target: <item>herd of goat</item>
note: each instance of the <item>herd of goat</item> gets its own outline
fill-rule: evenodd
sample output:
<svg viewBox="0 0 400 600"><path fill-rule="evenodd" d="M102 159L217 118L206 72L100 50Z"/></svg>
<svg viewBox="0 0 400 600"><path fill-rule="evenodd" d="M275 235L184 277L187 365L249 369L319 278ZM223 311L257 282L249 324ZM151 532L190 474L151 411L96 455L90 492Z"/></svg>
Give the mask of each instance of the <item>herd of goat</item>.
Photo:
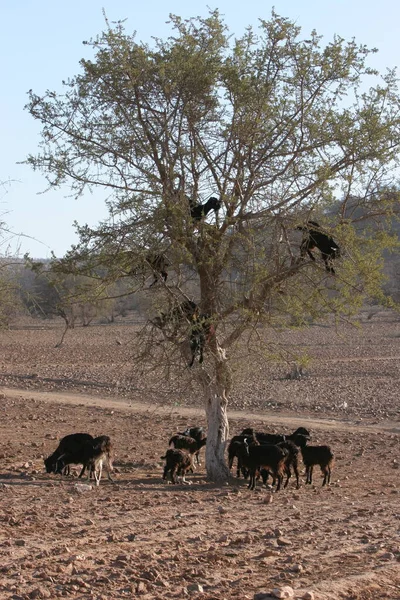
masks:
<svg viewBox="0 0 400 600"><path fill-rule="evenodd" d="M306 483L312 484L313 467L318 464L324 476L322 485L329 484L334 458L329 446L309 446L310 434L305 428L300 428L290 435L281 435L257 432L249 428L232 438L228 446L228 461L230 470L236 457L237 463L236 474L245 478L249 477L249 488L254 490L257 478L262 477L265 485L270 474L278 492L286 475L285 488L288 484L293 471L296 478L296 484L299 488L299 461L301 455L306 471ZM88 471L88 478L93 477L97 486L100 481L104 464L110 481L112 469L111 442L108 436L93 437L86 433L75 433L62 438L55 452L44 460L47 473L69 474L69 464L83 464L79 477ZM167 312L161 314L152 321L153 325L162 329L171 324L176 329L184 319L190 324L190 344L191 358L189 366L192 366L197 355L202 364L205 344L215 332L209 314L202 312L197 304L190 300L186 300L179 305ZM170 447L162 458L166 461L163 476L164 481L170 473L171 482L175 484L178 476L185 482L185 473L195 470L194 459L199 464L199 451L206 443L207 439L202 427L192 427L181 433L174 435L169 442ZM304 259L307 254L315 262L313 250L318 249L327 271L334 275L333 260L340 256L340 248L330 235L324 232L316 221L307 221L305 225L296 227L303 235L300 247L300 259ZM216 215L223 205L221 200L211 196L205 204L193 204L188 197L190 215L194 222L200 222L212 209ZM164 254L148 255L145 260L153 270L154 280L150 287L159 281L160 276L165 283L167 279L169 262Z"/></svg>
<svg viewBox="0 0 400 600"><path fill-rule="evenodd" d="M299 466L301 456L305 468L306 484L312 484L313 466L319 466L323 475L323 486L330 483L334 457L330 447L326 445L308 445L311 437L307 429L300 427L289 435L258 432L251 428L246 428L238 435L233 436L228 445L228 464L231 471L235 458L237 462L236 477L249 478L248 489L255 489L257 479L261 477L266 486L270 474L273 479L272 485L279 491L285 476L284 486L286 489L293 472L296 478L296 489L300 486ZM112 482L112 445L109 436L93 437L86 433L73 433L62 438L56 450L44 460L46 472L68 475L70 464L83 465L79 477L87 471L87 478L93 477L98 487L104 463L108 477ZM206 445L207 437L202 427L189 427L183 432L173 435L169 441L169 447L162 458L165 462L162 480L167 480L169 475L171 482L175 484L179 478L182 483L186 483L185 476L189 471L193 472L200 463L199 453L202 447Z"/></svg>

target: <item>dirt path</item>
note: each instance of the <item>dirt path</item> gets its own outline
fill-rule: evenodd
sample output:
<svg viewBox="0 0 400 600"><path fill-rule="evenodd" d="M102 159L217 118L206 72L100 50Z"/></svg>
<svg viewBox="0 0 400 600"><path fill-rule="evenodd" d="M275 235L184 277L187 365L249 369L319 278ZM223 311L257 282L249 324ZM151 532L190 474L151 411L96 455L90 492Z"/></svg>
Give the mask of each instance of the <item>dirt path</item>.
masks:
<svg viewBox="0 0 400 600"><path fill-rule="evenodd" d="M160 404L131 401L124 401L78 394L26 390L22 388L10 388L2 387L0 390L8 397L13 398L24 397L51 403L86 406L93 406L105 409L116 409L134 413L153 413L159 415L178 415L186 417L204 416L204 411L200 408L176 406L165 406ZM306 416L296 417L292 415L278 414L273 411L264 410L262 414L244 411L229 411L229 419L234 420L241 420L245 418L252 421L268 422L296 427L302 425L325 431L362 432L366 433L377 432L400 433L400 424L396 427L393 422L365 425L341 420L327 419L318 419Z"/></svg>

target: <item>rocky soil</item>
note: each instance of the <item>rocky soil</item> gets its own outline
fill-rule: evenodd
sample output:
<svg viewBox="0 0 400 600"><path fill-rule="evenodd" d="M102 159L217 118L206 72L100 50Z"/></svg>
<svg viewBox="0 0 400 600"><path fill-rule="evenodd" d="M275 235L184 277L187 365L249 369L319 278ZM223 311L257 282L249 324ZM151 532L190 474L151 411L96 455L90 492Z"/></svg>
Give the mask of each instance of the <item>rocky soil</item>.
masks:
<svg viewBox="0 0 400 600"><path fill-rule="evenodd" d="M280 339L290 348L305 348L311 359L304 379L287 379L292 366L271 362L263 365L259 357L246 357L233 365L236 384L229 414L232 435L248 425L259 430L289 432L301 424L311 430L314 443L330 443L336 459L331 486L322 489L318 470L313 486L290 487L276 494L258 484L256 492L248 492L245 481L234 479L222 488L207 482L203 465L190 478L191 486L162 483L163 455L172 434L193 424L206 426L199 396L184 372L170 380L146 378L133 370L131 359L137 326L128 324L82 328L70 332L61 348L55 348L63 326L21 326L0 334L0 599L63 598L109 600L128 598L260 599L274 593L276 597L363 600L400 598L400 464L399 440L400 318L393 313L361 314L361 328L317 326L301 331L280 332ZM63 479L43 472L43 457L54 451L60 437L74 431L111 435L115 450L115 485L104 479L97 490L75 476Z"/></svg>

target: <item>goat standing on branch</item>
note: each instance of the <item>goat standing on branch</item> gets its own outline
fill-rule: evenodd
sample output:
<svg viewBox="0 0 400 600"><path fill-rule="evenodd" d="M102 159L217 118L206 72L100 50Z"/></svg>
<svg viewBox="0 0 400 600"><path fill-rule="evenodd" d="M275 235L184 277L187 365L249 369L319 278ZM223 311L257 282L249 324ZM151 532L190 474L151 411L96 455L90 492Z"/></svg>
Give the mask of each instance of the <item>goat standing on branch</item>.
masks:
<svg viewBox="0 0 400 600"><path fill-rule="evenodd" d="M202 364L204 357L204 350L206 343L210 336L215 335L215 329L213 325L210 321L210 316L206 314L201 313L198 305L194 301L186 300L168 312L163 312L152 321L153 325L163 330L171 323L173 326L173 335L176 336L179 328L184 322L189 324L190 361L188 366L192 368L197 355L199 355L199 363Z"/></svg>
<svg viewBox="0 0 400 600"><path fill-rule="evenodd" d="M320 225L316 222L312 221L308 221L305 226L298 226L297 229L303 232L303 236L300 248L300 256L303 260L306 254L315 262L315 258L312 252L316 247L321 252L321 256L325 264L325 267L328 272L334 275L335 271L332 264L334 259L340 257L340 249L339 247L332 237L322 231Z"/></svg>
<svg viewBox="0 0 400 600"><path fill-rule="evenodd" d="M222 201L214 197L210 197L210 199L206 203L193 206L190 207L191 216L194 221L200 221L204 217L213 209L216 215L218 211L219 211L222 205Z"/></svg>

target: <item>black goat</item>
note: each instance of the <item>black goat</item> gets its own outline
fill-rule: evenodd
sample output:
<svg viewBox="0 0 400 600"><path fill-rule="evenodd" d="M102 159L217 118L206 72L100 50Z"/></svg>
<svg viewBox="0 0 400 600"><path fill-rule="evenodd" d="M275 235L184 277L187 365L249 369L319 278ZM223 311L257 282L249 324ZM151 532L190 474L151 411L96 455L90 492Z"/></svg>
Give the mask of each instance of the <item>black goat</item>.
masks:
<svg viewBox="0 0 400 600"><path fill-rule="evenodd" d="M192 367L197 355L199 355L199 363L202 364L204 356L203 355L205 346L208 338L215 333L213 325L211 324L209 315L196 312L193 315L191 320L190 341L191 360L188 367Z"/></svg>
<svg viewBox="0 0 400 600"><path fill-rule="evenodd" d="M86 469L88 470L88 479L92 474L98 487L102 473L103 462L105 462L109 481L113 481L111 476L112 466L111 452L112 448L111 441L109 436L99 436L91 440L86 441L79 449L77 448L72 452L62 454L57 462L57 473L62 473L64 468L71 464L82 464L83 467L79 477L81 477Z"/></svg>
<svg viewBox="0 0 400 600"><path fill-rule="evenodd" d="M296 434L295 433L290 435L284 436L286 437L285 441L289 441L294 443L297 447L301 448L307 445L307 444L310 440L310 435Z"/></svg>
<svg viewBox="0 0 400 600"><path fill-rule="evenodd" d="M183 302L171 309L167 312L163 312L158 316L153 319L152 323L157 327L161 329L165 327L169 324L173 324L176 329L185 319L190 322L198 309L198 305L194 301L188 300L183 301Z"/></svg>
<svg viewBox="0 0 400 600"><path fill-rule="evenodd" d="M66 436L61 439L57 448L51 455L44 460L45 468L47 473L56 473L60 472L58 462L61 456L68 454L72 454L79 453L83 446L88 442L93 441L93 436L87 433L74 433ZM64 474L69 474L69 467L66 465ZM81 476L85 470L83 469L80 475Z"/></svg>
<svg viewBox="0 0 400 600"><path fill-rule="evenodd" d="M312 221L308 221L305 226L298 226L297 229L303 232L303 236L300 248L300 256L303 260L306 254L315 262L315 258L311 250L317 248L320 252L327 271L332 274L336 274L333 265L333 260L340 256L340 248L330 235L322 232L320 225L316 222Z"/></svg>
<svg viewBox="0 0 400 600"><path fill-rule="evenodd" d="M274 445L279 443L285 441L286 436L281 434L273 434L261 432L255 432L253 428L245 428L241 433L241 435L246 436L250 436L255 437L257 441L261 444L269 444Z"/></svg>
<svg viewBox="0 0 400 600"><path fill-rule="evenodd" d="M273 476L274 480L277 480L277 491L279 491L281 486L282 481L285 470L285 459L288 453L287 450L276 445L250 445L246 442L241 444L237 455L240 456L243 466L249 470L250 480L248 488L254 490L256 486L256 475L262 467L266 468Z"/></svg>
<svg viewBox="0 0 400 600"><path fill-rule="evenodd" d="M242 431L240 435L247 436L251 436L255 437L260 444L278 444L287 440L292 441L297 445L300 446L306 443L310 440L310 434L306 428L300 427L291 434L274 434L262 432L255 432L253 428L247 428Z"/></svg>
<svg viewBox="0 0 400 600"><path fill-rule="evenodd" d="M161 275L161 279L165 282L167 281L168 275L167 269L170 264L164 253L160 254L151 254L147 255L145 260L149 265L153 271L154 279L149 287L151 287L159 281Z"/></svg>
<svg viewBox="0 0 400 600"><path fill-rule="evenodd" d="M298 434L306 436L309 438L311 438L311 434L310 433L307 429L303 427L298 427L291 435L294 436ZM289 435L290 436L286 436L286 439L290 439L291 436Z"/></svg>
<svg viewBox="0 0 400 600"><path fill-rule="evenodd" d="M194 427L189 427L183 432L179 433L179 435L182 435L191 437L199 441L205 438L206 436L205 431L204 433L204 428L200 426L192 426Z"/></svg>
<svg viewBox="0 0 400 600"><path fill-rule="evenodd" d="M193 468L193 458L191 454L184 450L180 449L168 449L165 456L162 456L161 459L165 459L166 463L163 474L163 480L167 480L167 474L170 473L172 483L175 484L176 482L175 476L182 476L182 483L187 483L185 480L185 476L186 472Z"/></svg>
<svg viewBox="0 0 400 600"><path fill-rule="evenodd" d="M126 252L126 261L129 262L131 260L135 262L139 260L139 264L132 267L128 267L126 270L127 275L132 276L138 276L143 277L143 284L147 277L149 268L152 270L153 276L153 281L149 287L151 287L157 283L160 279L166 282L168 277L167 268L171 265L164 253L158 253L152 252L140 258L132 252Z"/></svg>
<svg viewBox="0 0 400 600"><path fill-rule="evenodd" d="M193 366L197 354L199 354L199 363L203 362L204 349L208 336L215 332L213 325L211 324L209 315L201 313L198 305L193 300L186 300L181 303L167 312L163 312L158 316L153 319L152 324L163 330L169 324L173 324L175 336L180 325L185 321L190 325L189 338L191 357L189 367Z"/></svg>
<svg viewBox="0 0 400 600"><path fill-rule="evenodd" d="M241 473L245 479L248 474L246 469L243 467L240 455L241 453L241 445L246 441L250 445L259 445L259 442L253 434L249 434L245 435L236 435L232 437L229 443L228 448L228 462L229 470L231 470L233 465L234 458L236 457L237 459L236 477L240 478Z"/></svg>
<svg viewBox="0 0 400 600"><path fill-rule="evenodd" d="M278 444L277 445L281 448L285 449L287 452L284 463L285 467L286 480L284 486L285 489L288 484L291 477L291 468L294 472L296 477L296 487L298 490L300 486L299 479L299 455L300 449L294 442L290 441L285 441ZM267 483L269 472L267 469L262 469L261 474L263 481L264 485Z"/></svg>
<svg viewBox="0 0 400 600"><path fill-rule="evenodd" d="M174 448L187 450L191 455L196 456L197 463L200 464L199 457L199 453L202 447L206 445L207 437L204 437L200 439L195 439L191 437L185 435L175 434L169 441L169 447L173 443Z"/></svg>
<svg viewBox="0 0 400 600"><path fill-rule="evenodd" d="M334 462L334 456L329 446L325 445L319 446L305 446L301 448L303 462L306 468L306 484L312 484L313 465L319 465L324 476L322 485L330 484L331 472Z"/></svg>
<svg viewBox="0 0 400 600"><path fill-rule="evenodd" d="M210 197L206 203L193 206L191 203L190 208L191 217L196 221L200 221L204 217L212 210L216 213L219 211L222 205L222 201L214 197Z"/></svg>

